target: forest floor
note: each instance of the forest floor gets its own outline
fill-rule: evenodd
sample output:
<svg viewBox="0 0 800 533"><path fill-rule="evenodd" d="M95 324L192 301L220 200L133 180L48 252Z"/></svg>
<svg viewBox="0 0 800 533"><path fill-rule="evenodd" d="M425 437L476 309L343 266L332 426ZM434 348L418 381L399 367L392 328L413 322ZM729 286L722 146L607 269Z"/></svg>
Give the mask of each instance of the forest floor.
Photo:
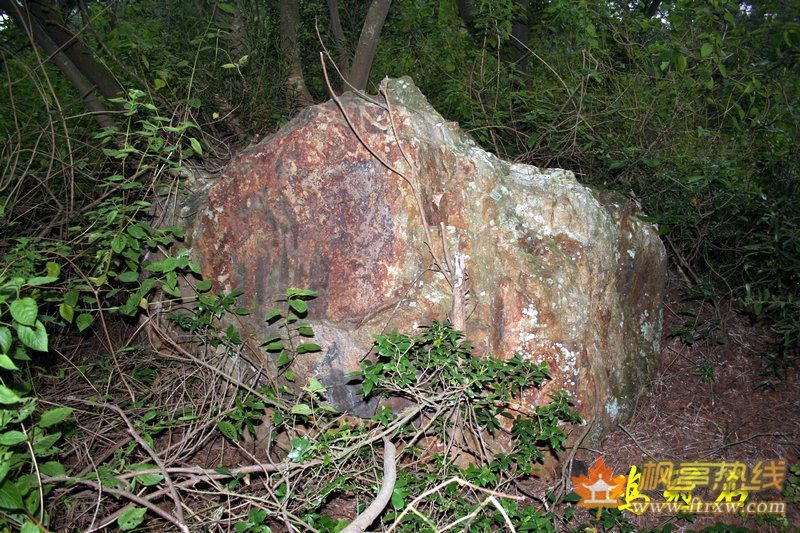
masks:
<svg viewBox="0 0 800 533"><path fill-rule="evenodd" d="M581 449L577 457L588 464L601 456L616 475L627 475L631 465L662 461L742 462L750 471L760 461L783 459L789 465L800 462L800 370L792 365L771 373L768 354L775 341L766 326L737 311L733 301L714 305L698 300L687 300L676 279L671 279L666 299L660 368L639 402L632 417L605 438L598 447ZM40 383L40 395L54 405L79 402L86 398L101 398L109 404L129 404L129 386L138 400L128 411L137 429L166 454L166 461L172 464L232 465L266 459L248 444L238 449L215 435L215 417L176 423L183 412L208 413L236 408L218 374L163 354L155 356L147 350L118 353L118 363L98 354L108 353L103 344L128 345L138 334L135 324L111 323L107 341L89 346L77 344L68 351L69 338L58 344L62 359ZM124 424L114 413L97 404L75 413L78 426L68 437L65 465L75 472L93 471L100 462L126 463L136 446ZM781 531L778 521L746 520L731 515L697 516L694 522L650 514L638 516L623 514L637 528L655 528L671 522L676 529L700 529L715 522L726 522L761 530ZM70 509L55 520L56 525L71 528L114 518L113 506L99 510L96 494L86 491L82 504L74 500ZM354 500L343 499L326 511L345 519L355 506ZM594 523L595 515L581 509L567 527ZM780 493L770 491L751 495L753 500L782 500ZM800 514L796 505L788 505L788 524L800 524ZM127 377L124 384L118 378L120 372ZM194 398L189 405L179 398Z"/></svg>
<svg viewBox="0 0 800 533"><path fill-rule="evenodd" d="M627 475L631 466L662 461L671 462L678 468L679 463L698 462L741 462L750 474L759 461L785 460L787 465L796 464L800 456L800 373L796 366L777 367L770 364L775 339L766 326L737 311L734 302L722 302L715 306L697 301L687 301L673 278L669 284L665 308L660 368L639 402L631 419L621 424L603 440L597 449L583 449L579 455L591 462L593 458L602 456L615 475ZM717 521L761 530L780 530L778 522L724 515L706 516L697 515L694 523L683 520L673 524L677 529L700 529ZM674 520L674 516L645 515L630 519L637 527L653 528ZM776 490L750 493L750 501L779 501L784 499ZM795 527L800 524L800 513L796 505L788 505L787 521Z"/></svg>

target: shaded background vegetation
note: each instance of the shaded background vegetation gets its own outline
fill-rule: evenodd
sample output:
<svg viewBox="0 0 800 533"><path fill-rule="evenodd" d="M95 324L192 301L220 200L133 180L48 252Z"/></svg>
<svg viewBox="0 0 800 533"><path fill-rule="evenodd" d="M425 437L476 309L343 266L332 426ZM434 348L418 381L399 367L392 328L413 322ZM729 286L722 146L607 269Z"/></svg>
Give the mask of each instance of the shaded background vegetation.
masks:
<svg viewBox="0 0 800 533"><path fill-rule="evenodd" d="M797 4L789 2L607 2L479 1L465 2L395 1L380 36L369 88L385 76L410 75L436 108L500 156L536 165L570 168L587 184L616 189L638 200L654 222L658 222L675 264L692 284L767 303L789 345L796 345L798 268L798 53L800 45ZM232 152L275 131L297 111L298 99L287 89L288 63L278 4L146 1L121 3L69 2L54 7L59 17L106 67L121 89L137 89L168 118L191 118L199 127L214 161L222 165ZM27 36L6 17L2 58L9 90L3 91L0 127L6 143L3 197L3 238L19 237L44 219L66 227L70 216L98 196L105 156L94 139L97 129L73 88L51 63L32 57ZM369 2L338 2L343 41L332 36L329 6L324 2L298 2L297 38L305 83L314 102L329 98L320 67L320 36L340 64L354 53ZM37 152L22 169L17 157L26 149Z"/></svg>

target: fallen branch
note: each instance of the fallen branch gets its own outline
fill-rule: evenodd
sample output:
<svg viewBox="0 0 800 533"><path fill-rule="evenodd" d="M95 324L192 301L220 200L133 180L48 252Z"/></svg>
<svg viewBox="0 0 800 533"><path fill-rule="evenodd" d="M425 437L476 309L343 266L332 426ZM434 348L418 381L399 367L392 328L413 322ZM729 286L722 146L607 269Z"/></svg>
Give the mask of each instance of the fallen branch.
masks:
<svg viewBox="0 0 800 533"><path fill-rule="evenodd" d="M411 501L407 507L397 516L392 524L386 532L390 533L395 530L405 516L412 512L422 516L417 509L418 504L427 497L444 488L454 483L468 487L474 490L489 495L487 499L496 506L513 532L514 529L510 519L497 498L502 498L511 499L519 501L524 499L524 497L515 495L507 494L477 486L459 477L453 477L424 492Z"/></svg>
<svg viewBox="0 0 800 533"><path fill-rule="evenodd" d="M396 462L396 448L392 442L384 438L384 475L380 490L372 503L345 528L342 531L342 533L362 533L379 516L391 499L395 484L397 475Z"/></svg>
<svg viewBox="0 0 800 533"><path fill-rule="evenodd" d="M175 522L181 531L189 532L188 528L185 524L180 497L166 468L163 462L157 454L137 431L122 409L112 404L101 404L76 398L69 398L69 400L81 403L102 409L106 408L115 412L122 418L126 425L129 433L153 460L158 467L158 471L163 475L165 483L175 505Z"/></svg>
<svg viewBox="0 0 800 533"><path fill-rule="evenodd" d="M324 464L323 458L300 463L290 461L269 464L249 465L230 469L223 473L216 470L199 467L168 467L163 470L171 474L193 476L188 479L179 482L174 485L176 489L188 489L201 482L216 481L247 474L287 472L293 470L302 470ZM421 407L415 406L406 409L399 418L383 431L368 437L340 450L330 460L335 463L345 461L348 456L359 449L381 439L387 440L387 437L405 425L420 413ZM120 474L117 478L123 480L142 475L163 473L161 469L150 469ZM171 492L168 488L164 488L142 497L144 501L153 501ZM105 525L110 523L129 507L126 506L103 518L99 523Z"/></svg>
<svg viewBox="0 0 800 533"><path fill-rule="evenodd" d="M97 482L89 480L65 476L58 477L43 477L42 482L47 484L52 483L75 483L89 486L99 491L123 497L135 503L145 507L157 515L168 521L177 527L180 531L188 533L189 531L188 527L171 514L149 501L126 490L113 488L104 486Z"/></svg>

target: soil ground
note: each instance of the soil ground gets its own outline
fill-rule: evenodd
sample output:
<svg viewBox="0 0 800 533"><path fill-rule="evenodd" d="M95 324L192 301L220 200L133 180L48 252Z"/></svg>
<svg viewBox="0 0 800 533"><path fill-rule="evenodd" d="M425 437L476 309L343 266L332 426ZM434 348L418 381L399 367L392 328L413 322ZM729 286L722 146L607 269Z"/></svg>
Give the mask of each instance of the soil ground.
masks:
<svg viewBox="0 0 800 533"><path fill-rule="evenodd" d="M665 309L660 369L640 401L631 419L625 422L603 440L597 449L582 449L578 455L589 463L599 456L618 474L628 474L631 465L641 465L646 462L670 461L676 464L691 461L744 463L750 472L759 461L785 460L787 465L796 464L800 455L800 374L796 365L783 368L773 365L775 338L765 325L736 310L733 302L724 302L716 306L685 298L674 279L670 283ZM718 522L743 526L757 530L782 530L781 520L747 519L731 515L697 516L692 522L668 516L645 515L638 517L625 513L637 527L652 528L672 523L677 530L697 530ZM800 514L796 505L789 505L785 523L790 530L800 530ZM750 501L782 500L781 495L775 491L751 493Z"/></svg>

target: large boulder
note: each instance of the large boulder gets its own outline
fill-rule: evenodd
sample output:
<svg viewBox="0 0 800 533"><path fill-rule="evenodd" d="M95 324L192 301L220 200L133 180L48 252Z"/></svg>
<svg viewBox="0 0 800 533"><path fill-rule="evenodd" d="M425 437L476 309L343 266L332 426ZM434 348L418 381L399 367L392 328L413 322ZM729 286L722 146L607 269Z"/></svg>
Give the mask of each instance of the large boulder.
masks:
<svg viewBox="0 0 800 533"><path fill-rule="evenodd" d="M656 365L661 327L661 304L665 275L665 251L655 229L637 217L636 207L621 197L594 191L578 183L570 171L509 163L485 151L456 125L439 116L409 78L384 80L383 95L372 100L348 93L333 101L306 109L280 131L235 158L211 190L195 224L193 246L205 274L219 289L242 290L244 303L254 309L244 328L257 339L267 336L263 316L290 286L317 290L319 298L311 303L309 317L323 351L298 358L293 369L301 382L314 375L327 386L332 404L362 415L368 409L346 374L358 368L377 333L393 330L412 332L419 326L449 316L452 289L433 265L417 202L407 181L376 158L410 177L413 164L434 249L442 250L441 227L449 250L464 253L469 288L465 329L477 352L503 357L518 353L535 361L547 361L554 379L542 390L522 399L531 406L546 402L551 388L572 390L583 416L595 419L596 436L630 413ZM275 368L266 351L258 364Z"/></svg>

